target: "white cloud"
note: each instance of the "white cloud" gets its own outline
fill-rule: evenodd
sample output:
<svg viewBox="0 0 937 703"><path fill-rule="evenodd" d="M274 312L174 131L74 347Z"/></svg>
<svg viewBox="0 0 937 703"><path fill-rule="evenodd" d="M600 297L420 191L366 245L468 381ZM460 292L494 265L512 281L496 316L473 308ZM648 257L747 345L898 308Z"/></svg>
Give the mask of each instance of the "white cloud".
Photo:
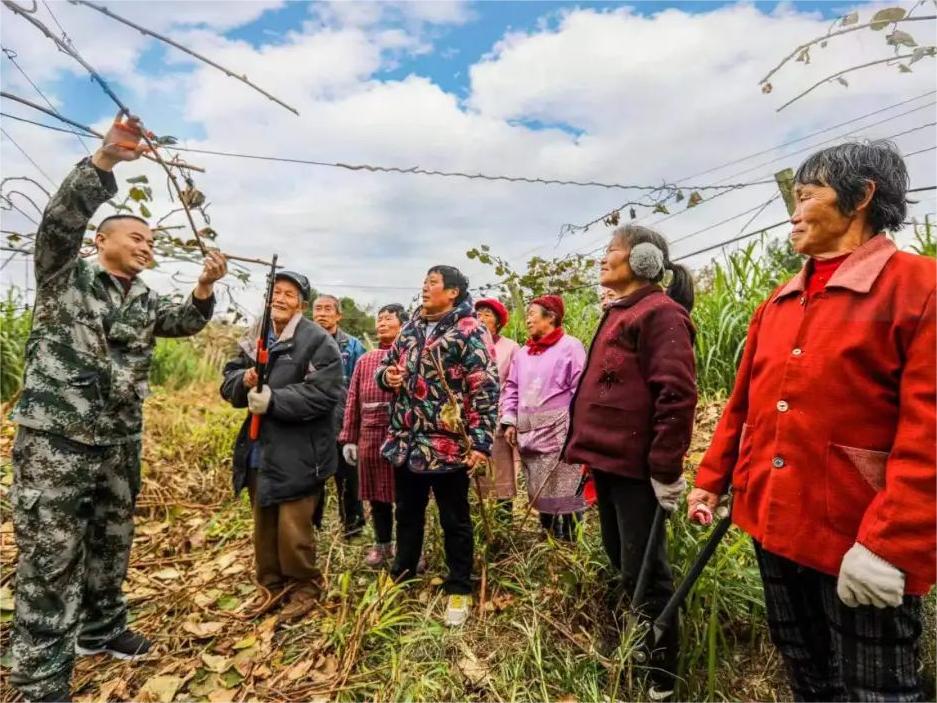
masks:
<svg viewBox="0 0 937 703"><path fill-rule="evenodd" d="M301 110L300 119L220 73L176 53L167 54L169 73L154 82L135 66L143 46L136 36L115 35L113 68L145 88L136 95L142 114L173 112L202 127L204 139L186 139L187 145L297 158L634 183L653 183L680 178L933 89L934 60L919 61L907 76L890 67L855 74L849 89L827 85L780 114L773 111L785 99L830 72L886 53L882 34L850 34L813 53L811 66L790 65L777 77L772 95L761 95L757 80L799 42L827 31L827 21L789 6L769 14L738 4L695 15L671 9L646 18L626 8L610 12L572 9L532 31L507 34L471 71L471 91L465 100L416 74L394 82L379 79L391 55L426 50L440 24L466 22L465 5L339 3L321 9L309 22L260 47L222 37L208 12L173 29L173 34L230 67L247 72L251 79ZM196 179L213 204L210 211L224 249L249 256L268 256L274 250L321 286L371 302L410 298L404 290L371 288L380 285L417 288L428 265L443 262L463 266L475 284L494 280L493 272L463 258L465 250L484 241L519 262L530 249L546 256L601 246L606 230L600 225L555 245L561 223L587 221L632 197L635 193L363 172L192 155L191 160L209 170ZM661 224L663 232L675 240L763 202L778 191L770 183L721 197ZM80 154L75 138L17 125L7 130L58 179ZM710 184L749 167L759 168L729 180L756 180L803 159L798 154L761 164L824 137L819 137L696 179ZM748 215L674 245L676 255L734 236L746 222ZM933 107L869 130L880 137L932 121ZM104 52L91 38L114 27L92 12L84 17L80 44ZM933 152L910 159L914 184L932 185ZM933 145L933 130L923 130L897 140L906 151ZM29 172L29 165L4 141L4 173ZM533 130L522 125L533 120L583 129L578 137L559 129ZM772 223L784 217L783 207L773 202L752 225ZM150 164L123 168L124 176L143 171L162 181ZM162 186L156 211L165 212L170 206ZM35 63L55 55L50 51L30 52ZM49 81L64 69L58 64L42 74ZM168 286L167 277L154 276L157 285ZM896 110L856 125L897 114Z"/></svg>

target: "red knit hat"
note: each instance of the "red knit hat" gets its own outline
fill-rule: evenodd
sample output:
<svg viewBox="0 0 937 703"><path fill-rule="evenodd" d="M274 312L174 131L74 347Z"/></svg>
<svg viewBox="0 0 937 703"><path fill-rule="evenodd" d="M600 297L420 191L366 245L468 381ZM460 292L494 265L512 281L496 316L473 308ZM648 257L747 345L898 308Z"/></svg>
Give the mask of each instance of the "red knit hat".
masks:
<svg viewBox="0 0 937 703"><path fill-rule="evenodd" d="M530 304L537 304L555 315L555 323L558 328L562 323L565 311L563 299L557 295L542 295L532 300Z"/></svg>
<svg viewBox="0 0 937 703"><path fill-rule="evenodd" d="M509 314L507 308L498 300L494 298L482 298L475 302L474 308L477 312L481 307L487 307L494 313L498 321L499 329L504 327L508 324L509 318Z"/></svg>

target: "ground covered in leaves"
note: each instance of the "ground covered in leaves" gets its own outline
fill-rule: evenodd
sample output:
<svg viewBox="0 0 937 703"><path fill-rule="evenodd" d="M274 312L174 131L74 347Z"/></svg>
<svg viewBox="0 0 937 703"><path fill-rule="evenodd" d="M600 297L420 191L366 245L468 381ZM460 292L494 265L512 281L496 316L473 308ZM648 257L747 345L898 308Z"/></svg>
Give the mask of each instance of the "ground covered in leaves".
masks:
<svg viewBox="0 0 937 703"><path fill-rule="evenodd" d="M156 394L148 401L143 487L138 504L134 549L126 591L132 610L132 626L156 641L155 651L142 661L124 664L101 656L78 659L73 680L76 701L200 701L391 700L607 700L644 698L641 669L632 662L633 642L622 641L622 621L606 595L610 575L605 571L595 515L591 513L577 545L563 545L541 539L534 515L524 515L525 501L517 501L514 527L497 531L498 550L478 550L476 608L466 627L452 630L440 624L446 598L438 587L444 572L441 535L433 515L427 522L428 571L423 580L402 588L361 564L368 537L349 544L338 535L333 501L319 543L319 556L327 587L315 601L296 593L271 594L253 584L250 511L245 499L231 497L229 459L234 433L242 415L219 402L214 386ZM689 602L683 618L683 698L769 700L788 698L773 650L766 644L757 576L747 540L732 532ZM0 701L17 700L7 681L15 553L7 496L11 475L8 456L14 428L5 425L0 440L1 467L0 644L4 653ZM705 538L676 520L671 530L678 577ZM702 404L690 462L698 461L718 416L719 403ZM478 544L485 542L479 525Z"/></svg>

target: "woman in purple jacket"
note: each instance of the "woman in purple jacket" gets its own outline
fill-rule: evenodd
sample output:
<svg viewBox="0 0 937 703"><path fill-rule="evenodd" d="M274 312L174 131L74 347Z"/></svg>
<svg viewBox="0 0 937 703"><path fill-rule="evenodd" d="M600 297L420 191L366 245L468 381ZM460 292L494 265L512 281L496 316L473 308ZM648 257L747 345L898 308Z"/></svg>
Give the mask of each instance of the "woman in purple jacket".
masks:
<svg viewBox="0 0 937 703"><path fill-rule="evenodd" d="M572 402L570 429L565 448L565 461L589 465L595 480L603 544L613 566L621 573L623 591L632 596L658 504L669 513L674 510L685 488L682 459L689 446L697 397L693 343L695 332L689 314L694 298L690 272L670 261L666 240L658 233L643 226L627 225L615 230L601 263L600 284L614 292L594 337L580 383ZM651 661L651 698L666 701L674 692L678 642L677 623L673 621ZM663 533L653 556L652 570L642 612L651 619L657 616L674 591ZM666 276L670 278L666 293L660 284Z"/></svg>
<svg viewBox="0 0 937 703"><path fill-rule="evenodd" d="M561 452L567 433L570 403L583 368L585 349L579 340L565 333L562 326L565 310L563 299L556 295L543 295L532 300L527 309L526 324L530 337L514 357L501 391L501 421L506 441L518 450L525 475L530 503L540 514L541 526L559 540L572 541L576 536L576 526L586 506L582 497L575 492L581 473L580 467L561 461Z"/></svg>

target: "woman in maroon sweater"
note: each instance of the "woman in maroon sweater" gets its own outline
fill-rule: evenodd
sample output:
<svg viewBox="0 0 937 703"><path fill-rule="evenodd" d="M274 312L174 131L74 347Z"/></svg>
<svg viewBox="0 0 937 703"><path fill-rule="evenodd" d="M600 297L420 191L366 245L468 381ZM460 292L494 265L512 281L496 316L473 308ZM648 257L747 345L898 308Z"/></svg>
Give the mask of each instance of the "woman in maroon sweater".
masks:
<svg viewBox="0 0 937 703"><path fill-rule="evenodd" d="M694 299L692 277L684 267L670 263L667 243L661 235L646 227L627 225L616 229L601 264L600 284L614 292L591 345L585 369L573 401L564 461L589 465L595 481L603 542L612 565L621 573L623 590L632 595L658 503L672 513L684 491L683 458L689 446L697 397L693 341L695 332L688 314ZM663 701L673 693L677 660L678 632L674 621L651 660L651 697ZM652 618L657 616L674 591L665 538L660 536L642 612ZM666 275L671 277L666 293L660 284Z"/></svg>

